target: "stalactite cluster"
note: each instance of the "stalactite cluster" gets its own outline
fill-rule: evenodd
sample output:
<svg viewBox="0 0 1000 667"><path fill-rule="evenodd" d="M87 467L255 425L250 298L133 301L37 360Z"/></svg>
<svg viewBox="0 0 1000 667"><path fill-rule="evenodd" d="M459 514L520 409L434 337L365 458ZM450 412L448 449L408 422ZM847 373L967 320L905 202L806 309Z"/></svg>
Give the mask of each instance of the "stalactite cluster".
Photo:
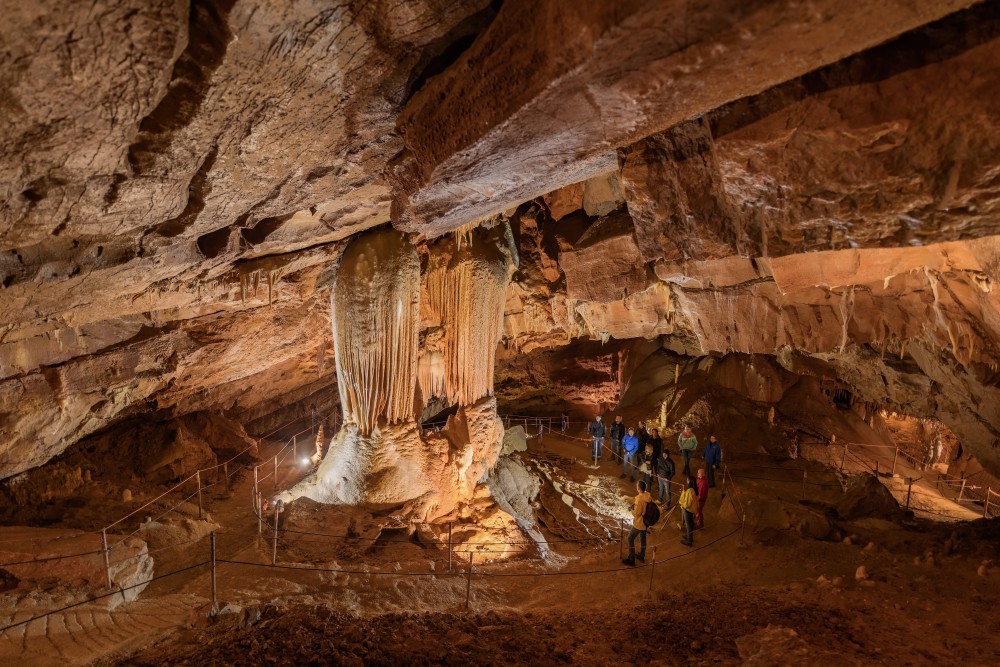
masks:
<svg viewBox="0 0 1000 667"><path fill-rule="evenodd" d="M434 365L436 359L429 353L426 361L427 389L433 389L432 394L439 395L442 385L440 374L443 369L443 388L449 401L462 405L471 405L482 397L490 395L493 389L496 346L502 335L505 295L511 258L495 244L484 241L478 235L471 235L462 245L456 244L455 251L446 262L441 255L431 259L426 278L429 308L445 326L442 344L442 368Z"/></svg>
<svg viewBox="0 0 1000 667"><path fill-rule="evenodd" d="M420 268L416 250L395 230L384 230L356 238L345 250L332 296L334 336L339 387L345 420L355 422L362 434L370 434L382 416L389 422L400 422L412 417L417 363Z"/></svg>

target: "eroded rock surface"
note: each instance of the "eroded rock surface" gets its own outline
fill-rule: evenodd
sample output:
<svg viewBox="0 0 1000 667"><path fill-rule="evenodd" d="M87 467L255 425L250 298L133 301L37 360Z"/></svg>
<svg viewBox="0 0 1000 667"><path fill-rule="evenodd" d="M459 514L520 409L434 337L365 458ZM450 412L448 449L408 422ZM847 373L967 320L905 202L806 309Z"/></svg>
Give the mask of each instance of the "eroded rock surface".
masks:
<svg viewBox="0 0 1000 667"><path fill-rule="evenodd" d="M683 372L696 368L760 406L805 410L788 402L789 388L836 378L862 401L941 421L988 467L1000 466L1000 399L996 369L1000 320L994 289L1000 269L996 92L1000 15L994 3L947 0L870 5L824 0L804 11L778 2L651 3L408 0L354 5L249 1L73 5L44 2L12 9L2 30L0 159L0 478L39 466L83 439L148 418L160 425L193 413L223 413L264 433L294 419L323 420L340 404L365 437L389 427L407 430L416 457L452 486L445 496L470 494L501 439L492 430L421 439L418 418L498 402L506 409L589 411L618 404L648 413ZM409 261L355 277L351 323L360 323L374 301L408 301L403 313L387 307L366 335L340 337L331 299L349 243L391 220ZM425 499L442 512L447 501L387 481L386 502ZM394 464L369 442L371 473ZM66 465L50 477L78 486L76 467ZM744 360L765 357L767 371L749 373ZM375 248L365 262L375 268L392 254ZM368 498L364 483L340 496ZM398 337L379 340L405 315Z"/></svg>

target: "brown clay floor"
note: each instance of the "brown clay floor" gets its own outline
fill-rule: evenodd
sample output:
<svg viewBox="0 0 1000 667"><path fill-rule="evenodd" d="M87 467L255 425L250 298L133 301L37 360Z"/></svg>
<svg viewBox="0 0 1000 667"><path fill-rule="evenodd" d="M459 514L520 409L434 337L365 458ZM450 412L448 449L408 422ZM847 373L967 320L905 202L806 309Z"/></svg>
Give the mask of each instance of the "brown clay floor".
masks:
<svg viewBox="0 0 1000 667"><path fill-rule="evenodd" d="M151 633L146 642L160 640L136 654L105 650L101 663L151 664L735 664L763 645L757 664L998 664L1000 570L983 562L997 563L998 530L983 521L960 528L957 538L950 538L952 527L923 522L906 527L870 519L848 526L857 536L849 543L816 541L789 531L771 531L766 540L749 525L744 546L729 504L716 489L707 506L705 530L696 534L697 551L681 546L674 515L651 532L650 545L658 545L656 568L622 568L617 542L565 552L571 558L562 568L532 562L477 563L466 610L467 578L461 565L450 575L445 572L446 553L433 545L391 544L356 552L327 554L325 567L426 573L418 578L271 569L222 564L218 571L219 600L235 613L222 614L210 625L203 613L193 614L176 631ZM222 556L269 564L270 546L256 541L256 523L249 509L246 478L230 498L212 507L213 518L225 527L219 538ZM587 443L548 437L531 443L528 456L558 460L565 477L581 483L594 474L614 480L623 496L635 492L611 462L589 469ZM748 495L792 505L802 498L832 502L838 492L813 476L805 486L791 461L789 473L768 472L773 480L736 480ZM149 589L142 595L146 606L181 596L203 610L210 590L207 573ZM102 653L62 647L45 658L25 642L20 660L35 664L84 664ZM201 559L205 545L199 543L176 560ZM609 571L577 576L548 576L555 571ZM854 581L858 566L866 566L870 579ZM70 631L74 643L88 639ZM298 565L279 556L279 564ZM298 474L288 470L289 484Z"/></svg>

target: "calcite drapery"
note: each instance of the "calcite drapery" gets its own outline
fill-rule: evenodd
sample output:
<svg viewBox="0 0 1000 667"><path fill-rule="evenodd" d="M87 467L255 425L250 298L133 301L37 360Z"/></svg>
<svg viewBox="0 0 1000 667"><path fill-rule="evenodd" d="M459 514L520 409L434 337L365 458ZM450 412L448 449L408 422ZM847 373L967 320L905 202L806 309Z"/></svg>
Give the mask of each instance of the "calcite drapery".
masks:
<svg viewBox="0 0 1000 667"><path fill-rule="evenodd" d="M371 434L381 417L394 424L412 418L416 373L420 267L415 249L396 231L388 229L358 237L345 250L332 296L334 333L338 381L345 422L357 423L361 435Z"/></svg>
<svg viewBox="0 0 1000 667"><path fill-rule="evenodd" d="M510 252L493 239L484 238L486 233L473 232L464 244L448 238L442 245L453 245L453 252L434 252L429 261L426 282L429 309L442 325L441 351L429 350L421 360L421 389L425 400L443 391L450 403L469 406L493 391L496 346L502 335L505 297L511 263Z"/></svg>

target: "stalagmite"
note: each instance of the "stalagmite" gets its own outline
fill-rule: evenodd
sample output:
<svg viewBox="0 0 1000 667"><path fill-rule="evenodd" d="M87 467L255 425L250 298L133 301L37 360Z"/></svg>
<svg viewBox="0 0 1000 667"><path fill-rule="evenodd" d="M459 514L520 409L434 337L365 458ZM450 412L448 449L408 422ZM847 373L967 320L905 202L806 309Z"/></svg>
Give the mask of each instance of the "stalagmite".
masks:
<svg viewBox="0 0 1000 667"><path fill-rule="evenodd" d="M381 417L392 424L412 418L416 374L420 268L416 250L395 230L384 230L354 239L345 251L332 295L334 340L339 389L345 422L356 423L362 436L371 434Z"/></svg>
<svg viewBox="0 0 1000 667"><path fill-rule="evenodd" d="M325 440L323 424L318 427L315 444L315 453L310 457L311 463L316 464L323 459Z"/></svg>

